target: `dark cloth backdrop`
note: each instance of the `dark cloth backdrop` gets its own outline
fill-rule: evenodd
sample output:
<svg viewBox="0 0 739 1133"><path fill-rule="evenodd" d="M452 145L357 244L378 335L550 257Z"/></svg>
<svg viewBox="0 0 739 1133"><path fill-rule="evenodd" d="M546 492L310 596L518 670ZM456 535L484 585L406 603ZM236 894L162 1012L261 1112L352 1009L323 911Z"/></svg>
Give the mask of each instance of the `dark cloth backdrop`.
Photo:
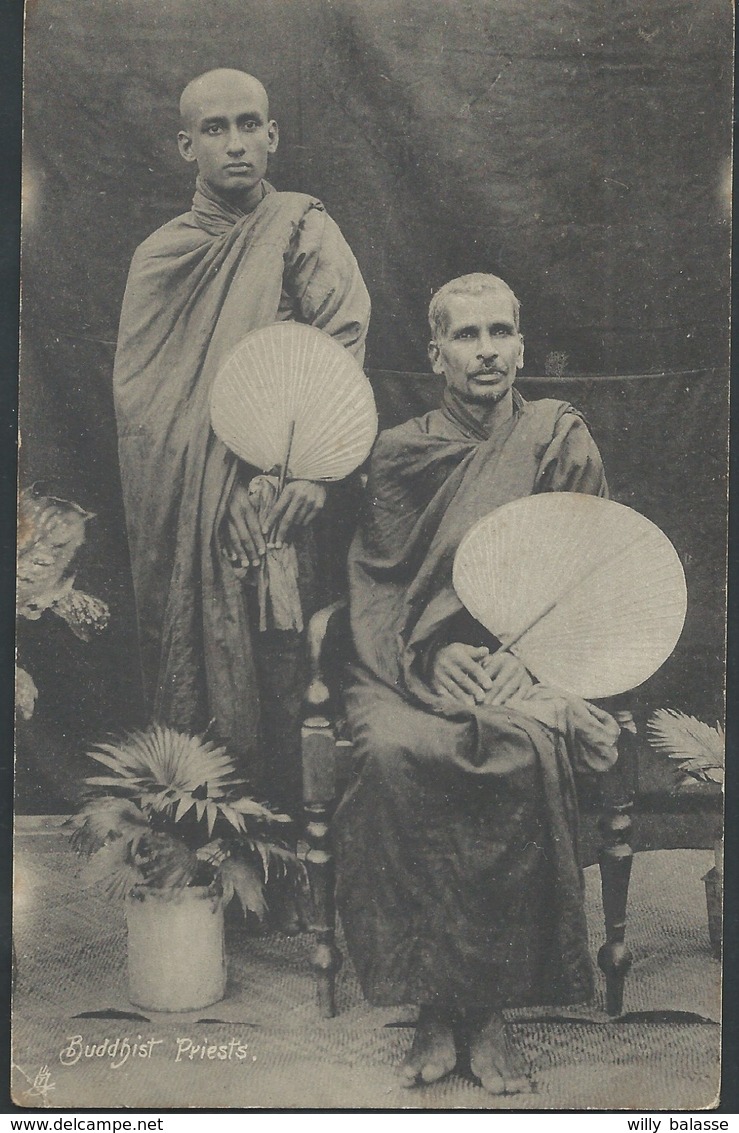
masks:
<svg viewBox="0 0 739 1133"><path fill-rule="evenodd" d="M551 376L521 385L528 395L564 395L587 413L602 450L616 497L637 506L666 529L683 557L690 590L689 620L677 655L641 694L655 705L673 704L711 719L721 709L722 683L726 413L728 350L728 223L732 18L729 0L636 0L628 6L567 0L224 0L198 6L189 0L34 0L27 10L21 423L23 484L38 480L94 512L78 583L111 603L112 621L106 635L86 646L49 618L20 627L20 653L41 691L35 718L18 731L18 794L22 810L64 807L75 796L85 742L141 719L130 584L117 463L110 376L120 304L132 250L154 229L190 206L193 174L176 150L177 96L190 77L218 65L255 72L270 90L283 138L270 175L277 187L315 193L338 221L359 261L374 303L368 353L384 421L404 419L436 394L433 381L387 374L425 370L425 313L431 292L454 274L483 269L504 275L522 299L528 373Z"/></svg>

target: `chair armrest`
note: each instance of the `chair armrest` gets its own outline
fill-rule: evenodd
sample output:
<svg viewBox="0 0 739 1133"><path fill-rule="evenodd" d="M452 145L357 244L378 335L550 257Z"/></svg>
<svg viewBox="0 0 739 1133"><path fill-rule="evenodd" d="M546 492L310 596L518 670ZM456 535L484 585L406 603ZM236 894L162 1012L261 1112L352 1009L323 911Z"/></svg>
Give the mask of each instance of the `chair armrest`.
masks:
<svg viewBox="0 0 739 1133"><path fill-rule="evenodd" d="M337 664L337 653L347 655L346 640L349 636L348 603L346 599L340 599L317 611L309 621L306 634L309 666L309 679L303 702L303 718L305 726L318 728L330 726L335 706L334 671ZM337 650L337 644L344 647Z"/></svg>

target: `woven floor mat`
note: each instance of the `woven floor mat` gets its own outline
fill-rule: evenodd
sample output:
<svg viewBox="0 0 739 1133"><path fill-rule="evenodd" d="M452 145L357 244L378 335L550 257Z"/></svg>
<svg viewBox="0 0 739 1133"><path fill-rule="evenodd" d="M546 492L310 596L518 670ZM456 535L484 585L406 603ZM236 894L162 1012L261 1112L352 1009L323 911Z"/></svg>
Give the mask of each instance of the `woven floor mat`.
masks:
<svg viewBox="0 0 739 1133"><path fill-rule="evenodd" d="M628 935L635 962L627 983L624 1023L606 1019L601 976L595 1001L584 1008L510 1012L512 1041L531 1066L536 1092L526 1097L496 1099L457 1074L431 1087L406 1091L396 1085L393 1070L412 1039L413 1008L374 1010L364 1003L349 964L338 977L338 1017L324 1021L318 1017L309 965L310 937L252 937L228 930L229 981L225 1000L200 1012L166 1015L131 1007L126 993L124 913L76 881L76 860L60 839L53 853L46 838L42 853L31 837L20 838L16 858L15 944L19 966L13 1013L13 1096L20 1105L103 1108L251 1107L469 1109L701 1109L714 1105L719 1085L719 964L712 958L708 941L702 876L711 864L710 855L693 850L637 854L631 883ZM586 870L586 904L594 954L603 939L598 870ZM654 1012L672 1012L673 1022L656 1022Z"/></svg>

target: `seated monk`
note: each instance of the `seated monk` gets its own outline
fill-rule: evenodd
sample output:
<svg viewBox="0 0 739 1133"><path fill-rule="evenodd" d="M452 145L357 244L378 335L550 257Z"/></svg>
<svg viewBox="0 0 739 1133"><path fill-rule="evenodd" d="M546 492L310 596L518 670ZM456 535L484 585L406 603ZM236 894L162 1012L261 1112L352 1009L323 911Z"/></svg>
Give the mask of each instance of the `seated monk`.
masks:
<svg viewBox="0 0 739 1133"><path fill-rule="evenodd" d="M337 897L348 948L366 996L373 1005L419 1005L415 1039L399 1071L403 1085L433 1082L466 1063L486 1090L496 1095L529 1089L527 1073L508 1043L502 1011L509 1006L575 1003L592 995L592 979L576 841L577 812L573 770L606 771L616 760L617 723L598 708L535 683L521 663L464 612L452 586L452 559L463 536L477 520L509 501L539 492L571 491L605 496L607 488L600 456L581 415L566 403L548 399L528 404L512 386L524 359L518 300L499 278L475 273L447 283L431 300L429 360L447 382L441 408L381 434L373 451L364 516L350 554L350 608L358 664L346 704L352 737L362 761L361 774L337 811L334 824L338 877Z"/></svg>

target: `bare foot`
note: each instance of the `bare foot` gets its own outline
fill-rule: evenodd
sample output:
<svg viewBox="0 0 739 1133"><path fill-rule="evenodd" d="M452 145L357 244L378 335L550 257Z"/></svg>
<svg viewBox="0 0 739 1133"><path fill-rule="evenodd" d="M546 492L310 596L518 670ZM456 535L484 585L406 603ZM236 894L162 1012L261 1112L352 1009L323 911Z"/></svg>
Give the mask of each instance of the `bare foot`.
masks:
<svg viewBox="0 0 739 1133"><path fill-rule="evenodd" d="M407 1088L422 1084L427 1084L440 1080L454 1070L457 1060L456 1046L451 1021L439 1013L433 1013L422 1006L411 1048L397 1071L401 1084Z"/></svg>
<svg viewBox="0 0 739 1133"><path fill-rule="evenodd" d="M472 1073L479 1079L482 1086L487 1092L496 1095L502 1095L531 1092L532 1086L526 1074L525 1065L510 1045L506 1031L506 1026L502 1015L492 1012L488 1016L473 1025L470 1031L470 1062Z"/></svg>

